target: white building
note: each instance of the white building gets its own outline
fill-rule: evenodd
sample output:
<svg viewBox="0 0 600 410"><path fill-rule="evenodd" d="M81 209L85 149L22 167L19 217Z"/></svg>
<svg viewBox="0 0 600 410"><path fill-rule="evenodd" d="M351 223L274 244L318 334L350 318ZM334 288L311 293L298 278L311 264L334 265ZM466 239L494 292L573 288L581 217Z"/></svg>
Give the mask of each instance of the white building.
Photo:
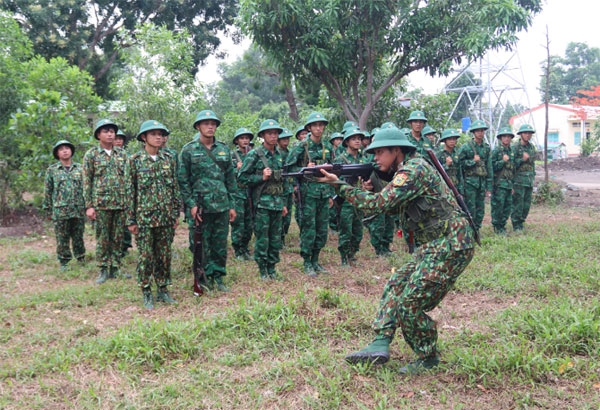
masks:
<svg viewBox="0 0 600 410"><path fill-rule="evenodd" d="M590 135L596 122L600 117L600 107L588 106L549 104L548 115L548 143L549 147L564 144L564 149L569 157L579 155L581 146L582 139ZM533 138L538 147L543 148L546 112L544 103L538 106L510 118L509 122L515 132L519 129L520 125L528 123L532 125L536 131Z"/></svg>

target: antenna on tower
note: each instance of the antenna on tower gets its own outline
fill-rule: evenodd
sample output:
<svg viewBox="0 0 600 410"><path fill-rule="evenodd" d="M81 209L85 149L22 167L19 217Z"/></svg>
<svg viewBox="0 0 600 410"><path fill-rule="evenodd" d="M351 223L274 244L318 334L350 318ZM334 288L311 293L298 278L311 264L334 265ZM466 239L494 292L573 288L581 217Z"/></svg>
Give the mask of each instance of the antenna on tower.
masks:
<svg viewBox="0 0 600 410"><path fill-rule="evenodd" d="M457 93L458 97L449 117L446 126L451 121L456 121L458 116L469 117L469 121L463 121L463 130L470 123L470 119L481 119L490 125L490 131L487 135L487 142L493 147L496 143L495 135L500 127L508 125L510 117L527 109L531 106L518 51L515 47L513 52L491 51L481 58L457 70L457 74L443 89L443 93ZM530 114L530 123L534 122Z"/></svg>

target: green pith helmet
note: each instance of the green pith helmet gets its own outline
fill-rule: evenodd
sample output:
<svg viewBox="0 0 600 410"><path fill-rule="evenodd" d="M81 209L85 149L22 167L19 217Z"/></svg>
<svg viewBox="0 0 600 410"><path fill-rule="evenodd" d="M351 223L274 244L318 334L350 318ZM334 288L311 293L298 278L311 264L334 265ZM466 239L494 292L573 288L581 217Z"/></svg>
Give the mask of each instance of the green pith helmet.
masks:
<svg viewBox="0 0 600 410"><path fill-rule="evenodd" d="M401 128L400 131L405 135L408 137L410 134L411 136L411 130L408 128Z"/></svg>
<svg viewBox="0 0 600 410"><path fill-rule="evenodd" d="M369 134L364 131L360 130L360 128L358 127L351 127L353 128L348 128L345 133L342 142L345 147L348 139L353 136L358 135L361 137L361 141L367 134Z"/></svg>
<svg viewBox="0 0 600 410"><path fill-rule="evenodd" d="M125 133L120 129L118 129L116 133L116 138L123 138L124 141L128 140L127 139L127 137Z"/></svg>
<svg viewBox="0 0 600 410"><path fill-rule="evenodd" d="M263 131L270 130L275 130L280 134L283 130L283 128L279 125L277 121L272 119L267 119L261 123L260 127L257 134L260 136L260 135Z"/></svg>
<svg viewBox="0 0 600 410"><path fill-rule="evenodd" d="M381 130L380 129L379 127L378 127L376 127L372 129L370 135L371 133L371 137L374 138L376 133Z"/></svg>
<svg viewBox="0 0 600 410"><path fill-rule="evenodd" d="M242 127L235 131L234 137L232 142L235 144L236 144L236 142L237 138L243 135L249 135L251 141L254 137L254 135L249 129Z"/></svg>
<svg viewBox="0 0 600 410"><path fill-rule="evenodd" d="M423 111L418 110L416 111L412 111L409 116L409 117L406 121L410 123L411 121L416 120L421 120L427 122L427 118L425 116Z"/></svg>
<svg viewBox="0 0 600 410"><path fill-rule="evenodd" d="M416 148L396 126L392 128L388 128L382 129L377 133L375 137L371 143L365 151L368 153L374 153L375 149L379 148L390 147L395 147L395 146L408 148L412 150L416 150Z"/></svg>
<svg viewBox="0 0 600 410"><path fill-rule="evenodd" d="M348 129L353 129L359 126L358 125L356 122L352 121L346 121L343 126L342 129L341 134L344 135Z"/></svg>
<svg viewBox="0 0 600 410"><path fill-rule="evenodd" d="M528 132L535 133L535 131L533 127L529 124L522 124L519 129L517 133L519 135L524 132Z"/></svg>
<svg viewBox="0 0 600 410"><path fill-rule="evenodd" d="M453 128L449 128L444 130L440 139L439 142L442 142L447 139L453 137L460 138L461 135L458 129Z"/></svg>
<svg viewBox="0 0 600 410"><path fill-rule="evenodd" d="M136 138L138 141L145 142L141 139L141 135L151 130L161 130L165 136L169 134L169 130L161 123L157 121L153 120L148 120L143 122L137 135Z"/></svg>
<svg viewBox="0 0 600 410"><path fill-rule="evenodd" d="M279 135L278 139L289 138L290 138L293 136L288 128L283 128L283 130Z"/></svg>
<svg viewBox="0 0 600 410"><path fill-rule="evenodd" d="M395 128L397 128L397 125L393 122L386 122L382 124L381 123L380 129Z"/></svg>
<svg viewBox="0 0 600 410"><path fill-rule="evenodd" d="M306 126L299 126L296 130L294 135L298 140L298 134L302 132L302 131L306 131L308 132L305 127Z"/></svg>
<svg viewBox="0 0 600 410"><path fill-rule="evenodd" d="M433 128L428 125L426 126L425 126L421 132L422 135L425 136L429 134L436 133L438 132Z"/></svg>
<svg viewBox="0 0 600 410"><path fill-rule="evenodd" d="M200 122L206 120L215 120L218 128L222 122L220 120L212 110L201 110L197 115L192 128L196 129L196 125Z"/></svg>
<svg viewBox="0 0 600 410"><path fill-rule="evenodd" d="M344 138L344 135L342 133L338 132L333 132L335 133L332 133L329 139L330 142L337 138Z"/></svg>
<svg viewBox="0 0 600 410"><path fill-rule="evenodd" d="M504 135L508 135L512 138L511 139L515 136L510 127L501 127L498 131L496 137L498 139L499 139Z"/></svg>
<svg viewBox="0 0 600 410"><path fill-rule="evenodd" d="M364 134L362 138L363 139L370 139L374 136L372 134L367 131L362 131Z"/></svg>
<svg viewBox="0 0 600 410"><path fill-rule="evenodd" d="M328 120L326 119L324 115L318 112L312 112L308 117L305 123L304 128L308 129L308 126L313 123L318 122L323 122L327 125L328 124Z"/></svg>
<svg viewBox="0 0 600 410"><path fill-rule="evenodd" d="M96 124L94 130L94 138L99 139L97 135L98 131L102 128L107 126L113 128L115 132L115 134L118 130L118 126L112 120L108 119L100 119Z"/></svg>
<svg viewBox="0 0 600 410"><path fill-rule="evenodd" d="M75 152L75 147L72 143L67 140L60 140L53 146L53 150L52 152L54 157L58 160L58 156L57 152L59 147L63 145L68 145L71 149L71 156L73 156Z"/></svg>
<svg viewBox="0 0 600 410"><path fill-rule="evenodd" d="M469 132L472 132L479 129L487 130L489 128L483 120L475 120L471 125L469 128Z"/></svg>

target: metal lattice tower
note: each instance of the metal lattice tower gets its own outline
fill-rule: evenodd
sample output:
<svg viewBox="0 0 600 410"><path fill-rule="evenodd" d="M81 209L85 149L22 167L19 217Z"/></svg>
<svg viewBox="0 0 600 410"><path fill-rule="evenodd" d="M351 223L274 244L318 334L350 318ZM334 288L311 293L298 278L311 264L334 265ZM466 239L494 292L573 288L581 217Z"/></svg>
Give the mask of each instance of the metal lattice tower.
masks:
<svg viewBox="0 0 600 410"><path fill-rule="evenodd" d="M473 120L482 119L490 126L490 130L486 133L487 142L493 147L496 143L496 133L501 126L508 123L509 118L507 112L509 103L515 106L521 105L527 108L531 107L518 51L511 52L489 52L482 58L457 70L457 74L449 84L444 87L443 93L453 92L459 94L456 102L448 119L448 123L463 101L467 103L468 111L467 115ZM530 123L534 122L532 117Z"/></svg>

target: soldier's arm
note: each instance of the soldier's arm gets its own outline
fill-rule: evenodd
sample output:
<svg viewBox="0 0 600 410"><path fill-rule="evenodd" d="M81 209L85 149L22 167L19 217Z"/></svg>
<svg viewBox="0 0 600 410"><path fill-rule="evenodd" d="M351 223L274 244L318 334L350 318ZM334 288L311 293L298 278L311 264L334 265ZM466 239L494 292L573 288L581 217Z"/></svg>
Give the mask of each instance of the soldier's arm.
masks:
<svg viewBox="0 0 600 410"><path fill-rule="evenodd" d="M464 144L461 148L459 152L459 156L461 164L462 164L463 168L470 168L475 167L476 163L473 158L474 158L474 154L473 152L468 145L469 144Z"/></svg>
<svg viewBox="0 0 600 410"><path fill-rule="evenodd" d="M177 178L178 162L175 157L171 162L172 172L173 177L171 182L170 180L170 184L172 188L173 202L173 217L176 222L179 218L180 210L182 206L181 193L180 195L179 185L177 182Z"/></svg>
<svg viewBox="0 0 600 410"><path fill-rule="evenodd" d="M128 162L131 162L130 171L126 180L127 181L126 196L126 204L127 224L128 226L137 225L137 220L136 216L137 210L137 176L138 178L137 168L135 164L135 156L128 160Z"/></svg>
<svg viewBox="0 0 600 410"><path fill-rule="evenodd" d="M487 187L486 190L488 191L492 191L493 187L494 173L492 165L492 157L491 150L489 150L488 153L486 161L487 172L486 183Z"/></svg>
<svg viewBox="0 0 600 410"><path fill-rule="evenodd" d="M46 172L44 186L44 199L42 209L49 213L52 209L53 203L53 180L52 169L48 168Z"/></svg>
<svg viewBox="0 0 600 410"><path fill-rule="evenodd" d="M177 179L182 200L186 208L189 209L196 207L195 199L193 197L193 183L191 180L191 156L190 152L186 150L182 150L180 156L180 160L179 167L177 175Z"/></svg>
<svg viewBox="0 0 600 410"><path fill-rule="evenodd" d="M227 192L229 204L229 210L234 209L234 201L233 194L236 192L237 188L236 172L235 172L237 168L233 166L231 162L227 162L227 166L226 170L225 181Z"/></svg>
<svg viewBox="0 0 600 410"><path fill-rule="evenodd" d="M241 184L248 186L256 186L262 182L262 175L256 175L257 167L256 155L255 151L251 151L244 159L242 166L239 171L238 178Z"/></svg>
<svg viewBox="0 0 600 410"><path fill-rule="evenodd" d="M301 155L304 155L304 148L302 144L296 144L291 150L286 160L285 165L287 168L288 172L295 172L299 171L302 166L300 163Z"/></svg>
<svg viewBox="0 0 600 410"><path fill-rule="evenodd" d="M83 192L85 203L85 208L88 209L93 207L94 205L92 201L93 199L93 189L94 167L94 162L89 150L85 155L83 161Z"/></svg>

